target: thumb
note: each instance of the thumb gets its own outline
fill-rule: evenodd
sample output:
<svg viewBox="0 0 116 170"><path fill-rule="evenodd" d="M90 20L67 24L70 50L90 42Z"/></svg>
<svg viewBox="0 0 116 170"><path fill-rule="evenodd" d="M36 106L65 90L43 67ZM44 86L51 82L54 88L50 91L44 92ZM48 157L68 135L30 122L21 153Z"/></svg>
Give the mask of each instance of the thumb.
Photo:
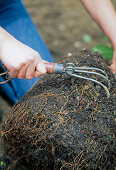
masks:
<svg viewBox="0 0 116 170"><path fill-rule="evenodd" d="M116 52L114 52L114 57L113 55L112 63L110 67L112 73L115 74L116 74Z"/></svg>
<svg viewBox="0 0 116 170"><path fill-rule="evenodd" d="M111 64L110 68L112 73L115 74L116 74L116 64L112 63L114 64Z"/></svg>
<svg viewBox="0 0 116 170"><path fill-rule="evenodd" d="M46 73L46 67L43 61L42 60L38 62L36 66L36 70L34 76L35 78L36 76L36 78L41 76L42 75Z"/></svg>

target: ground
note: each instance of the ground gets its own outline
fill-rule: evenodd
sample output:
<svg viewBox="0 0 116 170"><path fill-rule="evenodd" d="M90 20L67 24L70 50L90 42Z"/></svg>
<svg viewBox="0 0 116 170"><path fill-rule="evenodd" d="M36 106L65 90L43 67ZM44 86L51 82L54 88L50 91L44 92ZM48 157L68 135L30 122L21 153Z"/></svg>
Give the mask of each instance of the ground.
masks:
<svg viewBox="0 0 116 170"><path fill-rule="evenodd" d="M50 0L24 0L24 4L26 5L28 10L31 15L33 20L40 32L43 38L51 52L56 62L58 57L59 58L65 54L69 52L75 52L83 48L90 48L97 44L99 44L103 43L111 45L110 43L104 40L104 34L97 25L91 18L78 0L62 0L58 1ZM0 113L4 120L4 115L6 115L11 106L10 105L6 100L5 101L1 95L0 97L0 108L1 112ZM83 35L84 35L88 33L91 37L91 42L87 43L83 41ZM112 0L113 4L116 9L116 1Z"/></svg>

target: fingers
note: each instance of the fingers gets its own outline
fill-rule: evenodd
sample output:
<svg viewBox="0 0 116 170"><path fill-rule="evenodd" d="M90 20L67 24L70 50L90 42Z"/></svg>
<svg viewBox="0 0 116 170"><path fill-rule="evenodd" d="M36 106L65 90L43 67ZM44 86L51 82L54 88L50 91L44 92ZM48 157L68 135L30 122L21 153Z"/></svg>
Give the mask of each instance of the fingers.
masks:
<svg viewBox="0 0 116 170"><path fill-rule="evenodd" d="M25 76L26 79L32 79L34 76L35 70L35 66L36 66L35 62L31 62L33 63L30 63L27 69Z"/></svg>
<svg viewBox="0 0 116 170"><path fill-rule="evenodd" d="M39 54L37 52L36 55L32 58L34 59L29 60L25 63L21 64L21 66L17 68L11 67L9 69L9 73L12 78L16 78L16 77L20 79L26 78L27 79L32 79L33 77L37 77L36 78L41 76L46 73L46 67L45 65L46 61L42 60Z"/></svg>
<svg viewBox="0 0 116 170"><path fill-rule="evenodd" d="M36 66L36 70L34 76L35 78L36 76L36 78L41 76L46 73L46 68L44 62L42 60L38 62Z"/></svg>
<svg viewBox="0 0 116 170"><path fill-rule="evenodd" d="M111 64L110 68L112 73L115 74L116 74L116 63L112 63L114 64Z"/></svg>
<svg viewBox="0 0 116 170"><path fill-rule="evenodd" d="M26 73L27 71L28 65L26 64L22 64L22 65L17 76L17 78L21 79L25 78Z"/></svg>
<svg viewBox="0 0 116 170"><path fill-rule="evenodd" d="M16 78L18 74L19 70L18 68L12 67L11 67L8 72L9 74L12 78Z"/></svg>
<svg viewBox="0 0 116 170"><path fill-rule="evenodd" d="M115 74L116 74L116 52L114 50L114 54L111 66L110 67L112 73Z"/></svg>

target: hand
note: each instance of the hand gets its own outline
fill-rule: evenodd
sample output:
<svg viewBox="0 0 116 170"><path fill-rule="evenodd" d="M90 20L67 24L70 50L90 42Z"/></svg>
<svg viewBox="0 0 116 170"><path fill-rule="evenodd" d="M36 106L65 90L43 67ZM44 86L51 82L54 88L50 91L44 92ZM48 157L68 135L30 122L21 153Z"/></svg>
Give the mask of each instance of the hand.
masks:
<svg viewBox="0 0 116 170"><path fill-rule="evenodd" d="M45 73L46 73L46 68L44 62L41 58L39 54L39 53L27 46L17 40L12 36L6 32L6 31L2 29L3 32L2 37L0 40L0 58L2 62L8 71L11 77L15 78L16 77L20 79L27 78L27 79L31 79L34 77L39 77ZM2 42L1 40L2 38Z"/></svg>
<svg viewBox="0 0 116 170"><path fill-rule="evenodd" d="M110 68L113 74L116 74L116 50L114 48L114 53L111 66Z"/></svg>

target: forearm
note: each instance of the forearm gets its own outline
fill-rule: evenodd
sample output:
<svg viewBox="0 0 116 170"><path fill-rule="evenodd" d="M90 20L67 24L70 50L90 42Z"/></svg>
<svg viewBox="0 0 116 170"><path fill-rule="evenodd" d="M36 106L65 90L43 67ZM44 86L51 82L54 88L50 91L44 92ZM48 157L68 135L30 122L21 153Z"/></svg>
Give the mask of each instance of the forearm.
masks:
<svg viewBox="0 0 116 170"><path fill-rule="evenodd" d="M39 77L44 74L46 73L46 68L44 62L41 58L38 52L34 50L26 45L22 43L16 39L1 27L0 28L0 59L6 68L9 72L10 76L15 78L16 77L21 79L24 78L31 79L34 77Z"/></svg>
<svg viewBox="0 0 116 170"><path fill-rule="evenodd" d="M4 43L5 42L11 39L12 36L0 26L0 47L1 49ZM1 54L0 57L1 59Z"/></svg>
<svg viewBox="0 0 116 170"><path fill-rule="evenodd" d="M106 34L109 38L113 44L113 47L116 48L116 13L112 4L110 0L81 0L82 4L83 3L85 7L91 15L95 21L96 21Z"/></svg>
<svg viewBox="0 0 116 170"><path fill-rule="evenodd" d="M9 37L7 32L0 26L0 46L2 42Z"/></svg>

